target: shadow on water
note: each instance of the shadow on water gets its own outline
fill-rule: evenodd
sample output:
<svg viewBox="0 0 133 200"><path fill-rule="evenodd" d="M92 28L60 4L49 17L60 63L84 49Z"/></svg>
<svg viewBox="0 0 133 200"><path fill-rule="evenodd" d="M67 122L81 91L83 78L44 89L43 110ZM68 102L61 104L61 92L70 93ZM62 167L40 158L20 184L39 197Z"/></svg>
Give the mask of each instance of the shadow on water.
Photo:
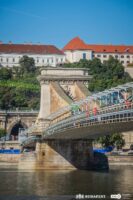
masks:
<svg viewBox="0 0 133 200"><path fill-rule="evenodd" d="M94 160L93 164L92 169L96 171L107 172L109 171L109 165L107 156L105 154L98 152L94 152Z"/></svg>

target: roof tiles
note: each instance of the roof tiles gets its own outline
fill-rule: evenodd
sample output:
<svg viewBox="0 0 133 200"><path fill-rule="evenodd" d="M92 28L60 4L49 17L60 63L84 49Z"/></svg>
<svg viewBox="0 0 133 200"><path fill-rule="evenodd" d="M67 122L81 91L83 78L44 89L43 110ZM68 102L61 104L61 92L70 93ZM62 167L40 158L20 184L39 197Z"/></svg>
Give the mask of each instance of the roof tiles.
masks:
<svg viewBox="0 0 133 200"><path fill-rule="evenodd" d="M72 50L70 51L79 50L91 50L95 52L96 53L133 53L133 46L121 45L103 45L89 44L85 44L83 40L82 40L78 37L76 37L70 41L63 49L63 51Z"/></svg>
<svg viewBox="0 0 133 200"><path fill-rule="evenodd" d="M52 45L41 45L25 44L0 44L0 53L11 53L26 54L56 54L63 55L64 53L56 47Z"/></svg>

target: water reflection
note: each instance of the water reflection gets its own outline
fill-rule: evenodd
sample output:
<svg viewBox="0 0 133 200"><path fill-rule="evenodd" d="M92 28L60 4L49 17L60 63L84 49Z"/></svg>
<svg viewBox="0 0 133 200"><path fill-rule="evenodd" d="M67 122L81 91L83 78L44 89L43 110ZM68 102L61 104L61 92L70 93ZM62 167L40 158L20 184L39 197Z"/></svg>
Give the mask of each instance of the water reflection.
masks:
<svg viewBox="0 0 133 200"><path fill-rule="evenodd" d="M51 170L47 171L40 170L34 171L24 170L20 170L8 167L4 167L0 166L0 198L4 195L32 195L32 200L34 196L55 195L75 195L80 193L85 194L108 194L127 193L131 194L133 192L132 188L133 184L133 180L132 176L133 166L121 166L123 167L118 166L112 167L108 173L104 172L82 171L78 170L72 171L55 171Z"/></svg>

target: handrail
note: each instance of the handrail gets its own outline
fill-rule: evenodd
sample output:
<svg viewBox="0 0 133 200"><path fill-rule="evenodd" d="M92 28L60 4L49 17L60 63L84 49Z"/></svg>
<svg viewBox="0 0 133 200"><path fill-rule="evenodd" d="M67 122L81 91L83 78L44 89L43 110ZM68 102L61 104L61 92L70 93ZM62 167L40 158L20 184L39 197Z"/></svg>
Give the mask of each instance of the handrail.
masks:
<svg viewBox="0 0 133 200"><path fill-rule="evenodd" d="M6 114L11 113L39 113L39 111L37 110L0 110L0 113L5 113L3 114L8 113Z"/></svg>
<svg viewBox="0 0 133 200"><path fill-rule="evenodd" d="M38 141L40 139L36 136L31 136L29 137L23 141L21 142L21 146L23 146L32 142Z"/></svg>
<svg viewBox="0 0 133 200"><path fill-rule="evenodd" d="M71 116L66 119L59 122L55 124L50 126L45 130L44 135L45 135L44 137L50 133L51 132L53 133L63 131L64 129L75 128L76 128L76 123L78 123L78 127L79 126L81 122L85 124L87 120L89 124L96 120L96 124L98 122L104 122L108 121L108 117L119 116L115 118L117 119L121 119L122 117L118 115L125 114L131 114L133 115L133 103L129 103L131 104L128 106L124 104L120 104L116 106L116 105L104 108L97 111L97 115L93 115L92 112L91 112L89 117L86 117L85 112L83 112L80 114L75 116ZM125 118L126 119L127 119L126 115ZM105 118L106 120L103 119ZM94 122L93 125L95 124ZM133 116L131 117L133 118Z"/></svg>
<svg viewBox="0 0 133 200"><path fill-rule="evenodd" d="M102 108L98 110L97 111L98 114L103 113L108 113L110 111L125 109L127 108L127 105L123 103L123 104L114 105L107 107ZM73 118L75 116L75 118L81 118L79 117L86 113L85 111L82 112L83 111L79 111L81 112L75 115L72 115L67 118L66 119L56 123L56 124L51 125L50 127L53 127L60 123L62 123L62 121L66 121L65 122L71 118ZM92 109L89 113L90 116L93 115L93 112ZM131 103L131 108L133 108L133 103Z"/></svg>
<svg viewBox="0 0 133 200"><path fill-rule="evenodd" d="M91 120L88 120L88 122L84 121L78 121L72 124L72 123L67 124L67 126L65 127L61 126L52 130L46 130L44 135L43 136L44 138L51 135L55 133L59 133L64 131L67 130L78 128L92 126L98 124L105 124L109 123L124 122L130 121L132 120L133 122L133 110L132 112L132 116L129 117L127 116L123 118L124 117L120 117L120 114L117 113L117 114L113 116L119 115L118 119L117 117L114 117L114 119L111 119L112 116L110 116L110 119L106 118L107 119L101 119L101 117L99 121L97 117L97 121L96 118Z"/></svg>
<svg viewBox="0 0 133 200"><path fill-rule="evenodd" d="M78 101L73 102L71 105L67 106L64 107L51 114L46 118L51 119L53 119L51 120L55 119L60 116L66 112L72 111L71 110L71 106L73 105L77 105L79 106L85 103L90 100L94 100L94 101L99 99L99 98L107 96L116 92L118 92L122 90L126 90L127 89L132 88L133 91L133 82L130 82L122 85L120 85L116 87L112 87L114 88L104 90L104 91L93 94L92 95ZM125 100L123 96L123 99L119 99L119 100L117 99L120 104L121 100L125 101L123 100ZM106 102L105 105L103 106L106 106ZM107 106L109 106L108 104Z"/></svg>

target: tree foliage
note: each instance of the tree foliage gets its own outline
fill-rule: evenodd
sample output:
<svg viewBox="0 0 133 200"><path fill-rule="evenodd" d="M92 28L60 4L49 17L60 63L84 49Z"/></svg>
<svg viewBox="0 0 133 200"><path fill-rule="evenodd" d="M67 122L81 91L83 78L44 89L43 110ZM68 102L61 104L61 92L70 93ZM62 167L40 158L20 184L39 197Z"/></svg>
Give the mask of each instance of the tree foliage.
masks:
<svg viewBox="0 0 133 200"><path fill-rule="evenodd" d="M0 68L0 109L13 109L17 108L24 109L39 109L40 95L40 87L38 82L36 78L38 71L35 67L33 58L29 58L25 56L20 60L21 66L10 68L12 69L4 68L5 67Z"/></svg>
<svg viewBox="0 0 133 200"><path fill-rule="evenodd" d="M25 55L20 59L19 63L20 65L20 70L22 74L27 73L31 73L35 71L35 62L33 58L31 57L29 57Z"/></svg>
<svg viewBox="0 0 133 200"><path fill-rule="evenodd" d="M104 90L109 88L114 87L120 84L124 84L124 83L132 81L132 80L128 73L125 72L124 69L123 65L116 59L110 56L109 60L108 60L103 63L97 58L95 58L92 60L81 60L77 63L65 64L65 67L76 68L86 68L90 71L89 72L93 77L90 83L89 84L89 90L93 92L103 91Z"/></svg>
<svg viewBox="0 0 133 200"><path fill-rule="evenodd" d="M11 69L10 69L3 67L1 68L0 69L0 81L3 80L10 80L12 77L12 73Z"/></svg>
<svg viewBox="0 0 133 200"><path fill-rule="evenodd" d="M6 131L4 129L0 128L0 138L6 135Z"/></svg>
<svg viewBox="0 0 133 200"><path fill-rule="evenodd" d="M118 149L121 149L125 144L125 140L123 138L122 134L115 133L110 135L99 137L97 140L98 144L99 143L104 147L114 146Z"/></svg>

